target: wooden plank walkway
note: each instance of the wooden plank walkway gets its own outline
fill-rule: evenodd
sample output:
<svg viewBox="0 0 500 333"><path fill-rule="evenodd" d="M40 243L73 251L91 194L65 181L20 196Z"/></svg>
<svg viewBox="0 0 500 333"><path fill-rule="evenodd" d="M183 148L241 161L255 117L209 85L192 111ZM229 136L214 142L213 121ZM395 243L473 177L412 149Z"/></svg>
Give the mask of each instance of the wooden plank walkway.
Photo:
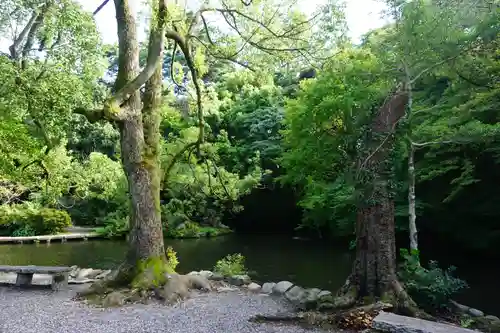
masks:
<svg viewBox="0 0 500 333"><path fill-rule="evenodd" d="M0 236L0 244L5 243L35 243L44 242L49 243L52 241L57 241L64 242L68 240L87 240L93 238L103 238L103 236L98 233L94 232L92 228L71 227L66 230L69 232L53 235L27 236L18 237Z"/></svg>

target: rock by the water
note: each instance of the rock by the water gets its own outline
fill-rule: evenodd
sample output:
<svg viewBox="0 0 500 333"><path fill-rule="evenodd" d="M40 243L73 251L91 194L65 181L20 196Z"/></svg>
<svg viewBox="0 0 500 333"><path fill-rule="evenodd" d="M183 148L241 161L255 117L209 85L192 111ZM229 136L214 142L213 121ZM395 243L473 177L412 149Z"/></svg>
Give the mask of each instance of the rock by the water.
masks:
<svg viewBox="0 0 500 333"><path fill-rule="evenodd" d="M193 271L187 274L188 275L197 275L201 274L197 271Z"/></svg>
<svg viewBox="0 0 500 333"><path fill-rule="evenodd" d="M258 284L254 282L250 283L247 287L248 290L253 292L257 292L261 290L261 286Z"/></svg>
<svg viewBox="0 0 500 333"><path fill-rule="evenodd" d="M184 276L180 275L180 278L184 280L187 285L189 289L197 289L205 291L210 291L211 287L209 282L207 278L206 278L201 275L186 275Z"/></svg>
<svg viewBox="0 0 500 333"><path fill-rule="evenodd" d="M373 319L372 327L383 332L398 333L478 333L472 330L463 328L461 327L414 318L402 316L382 311Z"/></svg>
<svg viewBox="0 0 500 333"><path fill-rule="evenodd" d="M103 306L106 307L111 307L122 306L125 302L126 298L122 293L117 291L113 291L104 298L103 302Z"/></svg>
<svg viewBox="0 0 500 333"><path fill-rule="evenodd" d="M90 279L97 279L97 275L98 277L103 271L104 270L96 269L92 269L92 271L87 274L87 278Z"/></svg>
<svg viewBox="0 0 500 333"><path fill-rule="evenodd" d="M322 311L326 311L331 310L335 308L335 305L331 302L322 302L317 306L317 310L321 312Z"/></svg>
<svg viewBox="0 0 500 333"><path fill-rule="evenodd" d="M500 320L498 317L491 315L486 315L488 316L474 318L475 326L478 328L487 332L496 333L500 333Z"/></svg>
<svg viewBox="0 0 500 333"><path fill-rule="evenodd" d="M70 267L71 269L70 274L69 272L69 276L74 278L78 275L79 269L79 267L75 265L74 265Z"/></svg>
<svg viewBox="0 0 500 333"><path fill-rule="evenodd" d="M224 276L222 274L218 273L214 273L208 278L211 280L216 281L220 281L224 280Z"/></svg>
<svg viewBox="0 0 500 333"><path fill-rule="evenodd" d="M68 281L69 284L83 284L92 283L96 281L93 279L87 279L89 278L81 279L74 279L70 278Z"/></svg>
<svg viewBox="0 0 500 333"><path fill-rule="evenodd" d="M491 315L488 315L484 316L485 319L491 321L495 321L500 322L500 318L496 317L498 316Z"/></svg>
<svg viewBox="0 0 500 333"><path fill-rule="evenodd" d="M318 299L320 299L324 297L325 296L329 296L333 294L329 291L325 290L321 290L318 294L317 297L318 295Z"/></svg>
<svg viewBox="0 0 500 333"><path fill-rule="evenodd" d="M298 286L294 286L285 293L285 298L292 302L295 306L301 310L307 310L316 309L318 305L318 296L321 291L319 288L304 289Z"/></svg>
<svg viewBox="0 0 500 333"><path fill-rule="evenodd" d="M207 270L203 270L198 273L201 276L206 277L204 278L209 279L215 274L212 272Z"/></svg>
<svg viewBox="0 0 500 333"><path fill-rule="evenodd" d="M261 293L267 294L271 294L276 283L272 282L267 282L262 285Z"/></svg>
<svg viewBox="0 0 500 333"><path fill-rule="evenodd" d="M250 283L251 281L250 277L247 275L235 275L227 278L227 282L231 284L231 285L240 286Z"/></svg>
<svg viewBox="0 0 500 333"><path fill-rule="evenodd" d="M484 313L481 311L477 309L473 308L469 308L468 310L468 314L469 314L473 317L480 317L484 316Z"/></svg>
<svg viewBox="0 0 500 333"><path fill-rule="evenodd" d="M112 271L110 270L105 270L103 271L94 278L96 279L102 279L108 276Z"/></svg>
<svg viewBox="0 0 500 333"><path fill-rule="evenodd" d="M317 308L319 300L319 295L321 291L320 289L316 288L310 288L312 289L307 289L305 293L305 296L301 302L301 308L305 310L309 310Z"/></svg>
<svg viewBox="0 0 500 333"><path fill-rule="evenodd" d="M167 303L172 303L177 301L177 300L186 298L189 294L189 289L185 279L183 279L181 275L174 274L170 275L167 283L157 291L157 295ZM188 277L196 277L196 275L192 275Z"/></svg>
<svg viewBox="0 0 500 333"><path fill-rule="evenodd" d="M293 286L293 285L291 282L287 281L280 281L273 287L272 292L274 294L283 294Z"/></svg>
<svg viewBox="0 0 500 333"><path fill-rule="evenodd" d="M293 286L292 288L288 290L285 294L285 298L289 300L291 302L297 305L301 303L302 300L305 296L305 291L302 287L298 286Z"/></svg>
<svg viewBox="0 0 500 333"><path fill-rule="evenodd" d="M81 280L88 278L88 277L91 273L92 275L93 269L89 268L83 268L79 270L76 276L76 279Z"/></svg>

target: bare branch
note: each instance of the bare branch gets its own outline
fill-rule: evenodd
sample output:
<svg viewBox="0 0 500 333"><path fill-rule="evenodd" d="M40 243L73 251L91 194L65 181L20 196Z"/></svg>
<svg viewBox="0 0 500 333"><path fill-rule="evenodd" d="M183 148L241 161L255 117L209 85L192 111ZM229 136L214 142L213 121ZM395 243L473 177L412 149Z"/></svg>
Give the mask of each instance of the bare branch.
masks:
<svg viewBox="0 0 500 333"><path fill-rule="evenodd" d="M188 46L185 39L175 30L168 29L166 33L166 37L176 42L183 53L186 60L187 65L190 71L193 83L195 87L196 95L196 100L198 112L199 131L198 144L203 143L204 139L204 126L203 111L201 95L201 88L198 81L198 74Z"/></svg>
<svg viewBox="0 0 500 333"><path fill-rule="evenodd" d="M84 108L78 108L73 111L73 113L78 114L80 114L86 117L89 122L94 123L99 121L105 119L104 112L102 109L88 110Z"/></svg>
<svg viewBox="0 0 500 333"><path fill-rule="evenodd" d="M94 16L110 1L108 0L104 0L96 9L95 11L94 9L93 16Z"/></svg>
<svg viewBox="0 0 500 333"><path fill-rule="evenodd" d="M418 143L416 142L410 141L412 146L419 148L431 145L442 144L449 144L456 143L455 141L449 140L445 140L443 141L434 141Z"/></svg>
<svg viewBox="0 0 500 333"><path fill-rule="evenodd" d="M32 14L31 18L30 19L19 35L14 41L14 42L9 48L9 49L12 59L17 60L18 56L17 52L20 46L20 45L27 35L38 16L38 12L35 10Z"/></svg>
<svg viewBox="0 0 500 333"><path fill-rule="evenodd" d="M185 153L189 150L194 148L199 143L196 141L185 145L182 149L175 154L170 161L165 169L165 182L168 183L168 179L171 171L174 166L176 163L183 155Z"/></svg>
<svg viewBox="0 0 500 333"><path fill-rule="evenodd" d="M458 57L460 54L456 55L455 55L442 60L431 66L430 66L423 70L418 74L414 77L412 79L409 83L411 84L413 83L420 77L424 74L437 67L445 63Z"/></svg>
<svg viewBox="0 0 500 333"><path fill-rule="evenodd" d="M174 68L173 68L175 57L175 56L177 49L177 43L175 40L174 43L171 59L170 64L170 75L171 79L175 85L179 88L181 88L181 86L180 84L176 82L173 71Z"/></svg>
<svg viewBox="0 0 500 333"><path fill-rule="evenodd" d="M31 26L27 35L26 40L22 52L22 57L21 68L26 69L28 65L28 60L27 58L29 53L33 46L35 38L37 32L40 28L42 24L46 14L51 6L48 1L42 8L41 13L39 14L34 22Z"/></svg>

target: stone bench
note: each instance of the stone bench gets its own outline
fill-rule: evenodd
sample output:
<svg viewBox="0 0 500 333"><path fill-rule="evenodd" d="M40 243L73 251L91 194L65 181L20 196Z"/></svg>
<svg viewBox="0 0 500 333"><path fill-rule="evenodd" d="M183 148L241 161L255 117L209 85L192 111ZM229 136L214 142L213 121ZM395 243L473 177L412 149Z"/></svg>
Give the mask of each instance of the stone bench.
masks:
<svg viewBox="0 0 500 333"><path fill-rule="evenodd" d="M479 333L476 331L448 324L428 321L420 319L397 315L395 314L381 311L374 319L372 325L373 328L381 332L396 333Z"/></svg>
<svg viewBox="0 0 500 333"><path fill-rule="evenodd" d="M31 266L14 266L0 265L0 272L7 273L17 273L16 286L22 287L31 285L34 274L47 274L52 276L52 281L51 286L53 290L59 290L68 285L68 279L70 270L71 272L71 267L61 267L39 266L29 265Z"/></svg>

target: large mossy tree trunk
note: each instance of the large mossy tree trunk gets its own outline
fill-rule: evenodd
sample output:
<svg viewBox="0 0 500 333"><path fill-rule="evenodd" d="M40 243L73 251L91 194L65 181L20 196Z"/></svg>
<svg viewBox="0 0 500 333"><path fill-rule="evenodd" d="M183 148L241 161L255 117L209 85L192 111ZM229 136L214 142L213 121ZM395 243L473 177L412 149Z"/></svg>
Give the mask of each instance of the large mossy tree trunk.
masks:
<svg viewBox="0 0 500 333"><path fill-rule="evenodd" d="M161 61L156 61L152 69L152 74L145 83L145 92L141 99L140 89L131 90L122 104L113 106L108 112L115 116L120 130L121 158L123 166L128 182L131 204L130 218L129 248L125 263L120 267L115 281L124 284L131 284L149 265L154 265L154 271L160 273L167 267L162 230L160 203L159 148L160 132L159 134L162 80ZM119 48L118 71L115 87L115 91L121 91L139 76L139 52L136 23L127 0L115 0ZM152 29L149 43L148 52L158 52L158 47L154 45L159 40L154 38L156 32ZM163 45L160 45L158 58L161 58ZM163 37L160 38L161 44L163 44ZM156 15L161 15L157 10Z"/></svg>
<svg viewBox="0 0 500 333"><path fill-rule="evenodd" d="M397 278L394 214L394 202L389 190L389 183L391 179L392 171L390 154L394 147L394 134L397 124L405 114L408 98L407 92L399 91L389 97L373 118L370 128L370 132L366 140L359 160L358 171L358 190L360 194L356 226L356 256L351 274L339 292L335 301L335 306L340 308L352 306L359 302L370 300L374 301L378 299L395 305L398 310L412 315L416 315L416 306L406 293Z"/></svg>

